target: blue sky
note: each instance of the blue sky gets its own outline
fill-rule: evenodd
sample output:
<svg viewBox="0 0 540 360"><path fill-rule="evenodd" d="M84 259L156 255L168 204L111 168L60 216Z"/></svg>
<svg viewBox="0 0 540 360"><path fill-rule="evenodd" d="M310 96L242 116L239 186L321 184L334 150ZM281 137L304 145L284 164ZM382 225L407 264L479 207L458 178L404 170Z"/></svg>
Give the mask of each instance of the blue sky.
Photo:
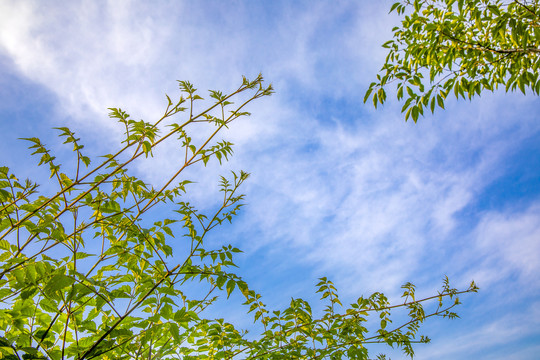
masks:
<svg viewBox="0 0 540 360"><path fill-rule="evenodd" d="M399 103L392 98L379 110L362 104L363 94L384 61L385 52L379 45L389 39L397 19L387 13L392 1L180 1L138 2L134 1L50 2L0 0L0 111L2 163L21 176L40 176L19 137L37 136L55 145L53 126L68 126L78 133L93 155L111 152L122 131L107 115L107 107L122 107L135 117L150 121L163 111L164 93L176 94L177 79L191 81L203 93L206 89L233 90L245 75L252 78L260 72L273 84L277 93L250 106L251 117L232 126L226 138L235 143L235 155L224 168L211 167L193 173L198 182L191 195L202 208L213 205L218 175L232 169L243 169L253 174L244 188L248 204L233 224L214 236L216 241L223 238L246 251L239 258L240 272L271 306L284 307L292 296L316 300L314 286L319 276L328 276L335 283L346 302L379 290L395 297L404 282L415 282L420 294L430 295L440 287L442 277L447 274L456 287L466 287L473 278L482 290L477 294L464 297L459 321L429 321L424 332L433 339L431 344L417 347L418 359L537 359L540 348L540 122L539 99L531 94L486 93L471 102L449 100L445 110L421 119L417 124L403 121ZM158 152L155 161L140 164L134 171L152 184L160 184L172 162L171 148ZM240 325L250 325L241 310L226 310Z"/></svg>

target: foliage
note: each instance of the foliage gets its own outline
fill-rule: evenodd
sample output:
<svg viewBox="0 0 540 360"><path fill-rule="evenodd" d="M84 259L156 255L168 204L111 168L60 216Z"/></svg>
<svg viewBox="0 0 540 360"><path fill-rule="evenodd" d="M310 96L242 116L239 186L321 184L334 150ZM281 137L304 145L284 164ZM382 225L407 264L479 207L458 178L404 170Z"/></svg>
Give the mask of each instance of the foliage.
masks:
<svg viewBox="0 0 540 360"><path fill-rule="evenodd" d="M429 108L433 113L437 106L444 108L445 99L452 91L455 96L469 99L485 90L493 91L502 85L506 91L519 89L523 93L529 90L536 94L540 94L540 80L538 76L540 64L540 0L516 0L505 2L497 0L399 0L390 8L403 18L401 25L393 29L393 38L382 46L390 49L376 82L371 83L364 97L364 103L371 97L375 108L386 101L386 87L394 82L398 100L406 99L402 109L406 120L410 117L415 121Z"/></svg>
<svg viewBox="0 0 540 360"><path fill-rule="evenodd" d="M292 299L289 307L281 311L268 310L257 293L234 272L234 254L241 250L225 243L214 249L207 249L205 243L208 233L237 214L244 198L238 190L249 175L242 171L221 178L219 186L223 196L212 213L203 214L187 201L186 194L190 181L182 178L186 168L216 159L221 163L232 154L232 143L215 138L234 121L249 114L244 109L250 102L272 94L272 87L264 85L261 76L252 81L244 78L240 88L227 95L210 90L211 103L205 110L197 111L203 99L189 82L180 82L181 96L174 102L168 95L165 113L154 123L133 120L124 110L111 108L110 117L120 122L125 132L119 151L103 156L98 162L85 155L80 139L68 128L58 128L61 137L73 150L73 162L64 167L38 138L28 138L33 153L50 171L49 188L57 189L48 195L40 193L37 183L20 180L4 166L0 171L0 359L228 359L341 358L366 359L368 352L365 346L371 343L383 343L400 347L412 357L414 343L430 341L427 337L417 335L420 324L428 317L438 316L452 318L458 316L450 310L459 303L458 294L476 291L475 283L462 292L451 288L446 279L438 295L416 300L413 284L404 285L403 302L392 305L382 293L376 293L343 308L333 283L321 278L317 288L328 305L320 316L313 315L310 304L301 299ZM154 188L129 172L136 160L150 156L166 139L176 139L180 148L176 172L160 187ZM206 310L220 295L228 297L234 290L243 295L246 308L263 332L257 336L239 330L223 319L209 317ZM397 308L407 312L406 321L391 329L391 311ZM422 304L431 299L433 311L426 311ZM368 314L374 314L376 319L369 321ZM199 139L206 129L208 137Z"/></svg>

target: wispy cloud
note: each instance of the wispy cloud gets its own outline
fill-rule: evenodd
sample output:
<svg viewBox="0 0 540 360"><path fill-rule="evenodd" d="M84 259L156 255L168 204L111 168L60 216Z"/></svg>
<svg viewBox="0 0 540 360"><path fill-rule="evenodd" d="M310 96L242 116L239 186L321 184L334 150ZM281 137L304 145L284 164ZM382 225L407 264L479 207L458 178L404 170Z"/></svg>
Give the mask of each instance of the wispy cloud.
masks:
<svg viewBox="0 0 540 360"><path fill-rule="evenodd" d="M537 330L540 324L540 317L537 310L538 302L527 305L527 312L515 311L510 310L507 315L492 314L492 318L467 331L460 331L456 329L452 331L453 341L442 338L435 339L433 343L425 347L418 347L418 358L452 359L459 358L473 358L506 359L510 358L521 359L532 359L537 355L538 345L533 341L530 345L517 348L511 345L522 338L538 338L540 334Z"/></svg>
<svg viewBox="0 0 540 360"><path fill-rule="evenodd" d="M515 273L522 284L528 288L540 289L540 281L537 276L540 271L540 199L526 209L517 211L489 212L483 216L476 230L476 249L482 256L482 261L491 271L492 276L485 282L499 281Z"/></svg>

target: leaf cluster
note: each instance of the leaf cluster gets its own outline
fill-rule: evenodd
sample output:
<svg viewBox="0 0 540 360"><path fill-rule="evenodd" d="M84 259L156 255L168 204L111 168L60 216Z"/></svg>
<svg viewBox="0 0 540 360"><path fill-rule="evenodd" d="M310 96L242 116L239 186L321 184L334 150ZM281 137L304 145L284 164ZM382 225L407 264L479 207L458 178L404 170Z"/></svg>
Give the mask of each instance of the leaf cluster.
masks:
<svg viewBox="0 0 540 360"><path fill-rule="evenodd" d="M505 2L498 0L400 0L392 5L390 12L394 11L402 18L401 25L393 28L393 39L382 45L389 50L385 62L377 77L377 81L371 83L364 97L364 102L371 98L374 106L385 103L387 87L394 83L397 99L405 101L401 110L407 119L411 118L415 121L428 109L433 113L436 107L444 108L445 99L452 93L457 98L470 99L484 91L493 91L501 86L507 91L519 90L525 94L528 89L538 96L540 92L540 80L538 76L540 64L540 2L536 0L516 0Z"/></svg>
<svg viewBox="0 0 540 360"><path fill-rule="evenodd" d="M237 215L243 205L244 197L238 190L250 175L242 171L220 178L219 187L223 196L209 213L201 213L189 201L187 194L191 181L183 177L186 168L216 159L220 164L232 154L232 142L215 139L231 122L250 114L244 110L248 103L273 93L260 76L252 81L244 79L236 90L226 95L217 91L210 91L210 105L200 111L197 104L204 100L189 82L179 81L180 95L174 102L168 95L165 112L156 122L134 121L123 109L111 108L109 116L119 122L124 130L124 136L117 151L92 160L83 153L84 147L69 128L57 128L65 144L73 147L73 165L67 170L39 138L26 138L40 165L49 166L51 183L57 191L42 194L37 183L19 180L7 167L0 167L0 342L0 359L221 359L344 358L367 359L367 343L381 343L401 347L407 355L413 356L412 343L428 341L426 337L417 337L418 325L431 316L456 317L449 310L458 304L457 294L476 291L474 284L464 292L451 289L447 282L437 296L416 301L413 285L405 285L404 302L393 306L380 292L364 298L344 309L333 283L323 277L316 286L327 306L320 317L313 314L309 303L301 299L292 299L289 307L281 311L268 310L257 293L235 272L234 256L241 251L224 241L216 249L208 248L206 240L210 232ZM179 146L177 169L162 187L154 187L133 175L132 167L139 159L153 156L153 150L167 139L175 140ZM264 330L255 336L222 319L209 316L206 310L222 295L228 297L236 290L245 298L246 310ZM396 308L406 309L410 320L391 329L391 311ZM427 315L422 302L438 300L439 306ZM190 133L210 128L208 137L194 141ZM375 314L376 322L368 323L368 314Z"/></svg>

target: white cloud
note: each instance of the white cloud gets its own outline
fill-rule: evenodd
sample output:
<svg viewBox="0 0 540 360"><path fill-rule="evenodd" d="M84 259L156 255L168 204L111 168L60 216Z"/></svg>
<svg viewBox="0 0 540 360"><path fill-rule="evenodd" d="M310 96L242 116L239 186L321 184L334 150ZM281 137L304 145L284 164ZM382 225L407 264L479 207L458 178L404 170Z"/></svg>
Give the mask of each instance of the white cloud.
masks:
<svg viewBox="0 0 540 360"><path fill-rule="evenodd" d="M434 123L410 124L386 120L370 123L365 120L355 125L324 125L311 118L303 118L303 122L286 121L278 123L283 127L271 141L275 151L247 161L253 171L258 192L249 198L248 221L239 227L256 228L265 235L257 244L278 244L303 254L298 260L317 264L317 273L333 272L351 293L380 289L391 291L426 267L441 266L431 274L437 281L448 271L451 256L442 254L441 263L434 264L427 253L432 246L454 252L454 240L449 237L460 223L456 215L475 201L478 194L501 174L500 163L526 133L513 131L513 123L493 127L488 116L466 131L469 121L465 114L486 114L485 108L470 106L456 113L463 113L462 119L447 119ZM501 140L501 134L513 133L507 141ZM422 265L421 258L429 261Z"/></svg>
<svg viewBox="0 0 540 360"><path fill-rule="evenodd" d="M207 26L200 26L182 4L159 6L130 1L72 2L68 4L6 1L2 6L2 21L0 27L0 46L21 73L57 94L63 111L77 121L85 121L88 128L95 127L96 121L109 132L116 127L104 116L107 107L117 107L128 108L135 118L140 117L150 120L162 112L164 104L164 86L173 96L176 78L201 82L205 86L221 86L226 84L230 87L233 75L236 85L240 80L240 72L234 67L236 60L226 54L235 53L238 47L234 38L228 39L229 43L213 43Z"/></svg>
<svg viewBox="0 0 540 360"><path fill-rule="evenodd" d="M512 347L512 343L518 341L521 337L538 335L537 329L540 324L540 318L536 309L539 304L537 302L529 305L526 312L509 311L506 315L500 316L493 314L492 318L485 323L474 325L466 331L456 332L452 341L447 339L435 340L432 344L417 347L417 358L435 359L478 358L501 359L534 359L538 355L529 349L516 349Z"/></svg>
<svg viewBox="0 0 540 360"><path fill-rule="evenodd" d="M529 288L540 288L540 282L537 277L540 270L540 202L537 201L527 209L520 211L490 212L483 216L476 230L476 249L479 257L489 268L492 275L484 281L489 285L493 281L500 281L517 271L520 281Z"/></svg>

